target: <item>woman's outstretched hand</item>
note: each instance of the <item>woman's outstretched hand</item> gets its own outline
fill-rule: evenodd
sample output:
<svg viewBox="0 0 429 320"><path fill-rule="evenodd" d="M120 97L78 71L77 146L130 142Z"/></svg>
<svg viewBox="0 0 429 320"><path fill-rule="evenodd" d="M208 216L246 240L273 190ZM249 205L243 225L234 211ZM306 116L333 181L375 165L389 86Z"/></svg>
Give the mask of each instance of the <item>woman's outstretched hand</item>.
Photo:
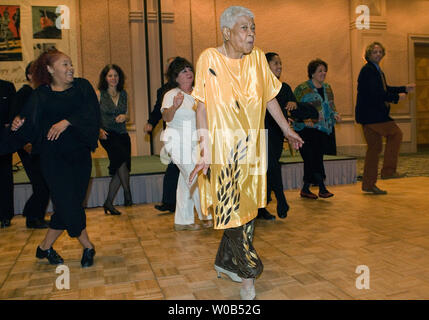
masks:
<svg viewBox="0 0 429 320"><path fill-rule="evenodd" d="M284 135L287 139L290 145L292 145L294 149L299 150L297 149L301 148L304 143L304 142L300 136L293 130L289 127L289 129L284 132Z"/></svg>
<svg viewBox="0 0 429 320"><path fill-rule="evenodd" d="M190 177L188 183L191 184L197 174L202 170L204 175L207 175L207 172L210 166L204 162L202 158L201 161L198 163L196 165L192 172L191 171Z"/></svg>
<svg viewBox="0 0 429 320"><path fill-rule="evenodd" d="M204 175L207 175L208 170L210 166L209 162L211 158L210 155L210 151L208 151L208 147L204 146L201 149L201 155L200 159L193 170L192 171L190 175L188 183L191 185L198 173L202 170Z"/></svg>

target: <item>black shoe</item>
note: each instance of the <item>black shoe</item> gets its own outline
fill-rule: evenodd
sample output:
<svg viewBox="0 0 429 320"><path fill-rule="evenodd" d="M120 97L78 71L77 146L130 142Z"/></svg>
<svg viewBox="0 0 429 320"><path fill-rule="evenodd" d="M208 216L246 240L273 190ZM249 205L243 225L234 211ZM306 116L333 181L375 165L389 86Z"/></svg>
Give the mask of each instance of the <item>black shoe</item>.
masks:
<svg viewBox="0 0 429 320"><path fill-rule="evenodd" d="M60 256L58 254L52 247L50 249L44 250L42 250L39 246L37 247L36 256L37 258L42 259L47 258L50 264L53 265L63 264L64 262L63 258Z"/></svg>
<svg viewBox="0 0 429 320"><path fill-rule="evenodd" d="M121 212L116 209L112 204L111 202L107 201L106 201L103 206L105 214L117 215L121 215Z"/></svg>
<svg viewBox="0 0 429 320"><path fill-rule="evenodd" d="M127 195L124 194L124 206L128 207L133 205L131 194L131 193Z"/></svg>
<svg viewBox="0 0 429 320"><path fill-rule="evenodd" d="M175 212L175 206L169 205L171 204L167 204L161 203L163 204L153 206L156 208L154 209L156 209L163 212L166 211Z"/></svg>
<svg viewBox="0 0 429 320"><path fill-rule="evenodd" d="M372 193L376 195L383 195L387 194L387 191L379 189L378 187L374 185L373 187L369 188L366 189L362 188L362 191Z"/></svg>
<svg viewBox="0 0 429 320"><path fill-rule="evenodd" d="M258 210L258 214L257 218L260 219L271 220L275 220L276 218L275 216L270 214L265 208L259 208Z"/></svg>
<svg viewBox="0 0 429 320"><path fill-rule="evenodd" d="M280 202L278 201L277 207L277 211L278 217L283 219L287 217L287 213L289 209L289 206L287 202Z"/></svg>
<svg viewBox="0 0 429 320"><path fill-rule="evenodd" d="M10 227L11 225L11 220L9 219L3 219L2 221L1 219L0 226L2 228Z"/></svg>
<svg viewBox="0 0 429 320"><path fill-rule="evenodd" d="M94 248L85 248L83 251L82 259L81 260L81 264L83 268L89 267L93 265L94 261L94 257L96 253L96 252Z"/></svg>
<svg viewBox="0 0 429 320"><path fill-rule="evenodd" d="M36 229L44 229L48 228L48 225L45 220L41 220L37 219L35 220L27 220L26 222L26 226L27 228Z"/></svg>

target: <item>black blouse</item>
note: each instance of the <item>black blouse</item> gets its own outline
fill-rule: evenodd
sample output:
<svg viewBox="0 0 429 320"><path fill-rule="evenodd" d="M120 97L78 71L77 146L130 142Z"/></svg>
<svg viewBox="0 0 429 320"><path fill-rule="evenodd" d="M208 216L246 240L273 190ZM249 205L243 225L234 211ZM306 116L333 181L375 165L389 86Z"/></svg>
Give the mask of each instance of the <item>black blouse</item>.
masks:
<svg viewBox="0 0 429 320"><path fill-rule="evenodd" d="M43 85L34 90L29 99L20 113L21 118L25 118L25 122L21 128L15 132L9 132L6 142L1 145L9 144L9 148L17 149L29 141L33 144L32 153L55 152L59 152L65 154L80 148L88 148L92 151L96 149L99 134L100 122L100 108L96 94L92 86L86 79L80 78L75 78L72 86L68 89L61 92L53 91L49 85ZM47 141L47 135L51 127L58 122L65 119L72 124L63 131L57 140L51 141ZM4 152L5 147L0 147L0 152ZM2 138L2 142L6 139Z"/></svg>
<svg viewBox="0 0 429 320"><path fill-rule="evenodd" d="M26 84L25 84L18 90L12 102L11 106L10 117L10 118L12 122L14 118L21 113L21 111L27 102L31 95L33 91L32 87Z"/></svg>
<svg viewBox="0 0 429 320"><path fill-rule="evenodd" d="M282 112L286 119L288 118L286 107L288 102L292 101L297 102L291 88L287 83L283 82L281 89L277 95L276 98L280 106ZM265 122L265 128L268 129L268 133L271 137L276 136L283 139L283 133L281 129L277 123L268 111L266 111Z"/></svg>

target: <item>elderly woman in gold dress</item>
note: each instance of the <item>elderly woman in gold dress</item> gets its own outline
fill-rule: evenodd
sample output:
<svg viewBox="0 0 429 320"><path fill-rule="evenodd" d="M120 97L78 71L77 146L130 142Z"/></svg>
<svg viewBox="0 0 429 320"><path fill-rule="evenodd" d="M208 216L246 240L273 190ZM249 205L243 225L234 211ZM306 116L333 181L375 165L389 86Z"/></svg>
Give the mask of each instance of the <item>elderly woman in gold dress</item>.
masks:
<svg viewBox="0 0 429 320"><path fill-rule="evenodd" d="M233 6L226 9L221 16L220 22L224 44L217 48L209 48L202 52L197 63L195 83L193 95L198 101L197 110L197 127L201 153L201 157L190 177L190 183L201 170L198 179L200 190L201 208L205 214L214 213L214 229L225 229L216 257L215 266L219 278L221 272L227 275L234 281L243 283L240 292L241 299L255 299L254 281L262 272L263 266L252 244L255 219L259 208L266 206L266 171L267 167L264 122L266 108L279 125L284 134L295 148L299 148L303 143L301 139L289 126L275 98L281 88L281 83L271 71L263 51L254 47L255 35L254 15L248 8Z"/></svg>

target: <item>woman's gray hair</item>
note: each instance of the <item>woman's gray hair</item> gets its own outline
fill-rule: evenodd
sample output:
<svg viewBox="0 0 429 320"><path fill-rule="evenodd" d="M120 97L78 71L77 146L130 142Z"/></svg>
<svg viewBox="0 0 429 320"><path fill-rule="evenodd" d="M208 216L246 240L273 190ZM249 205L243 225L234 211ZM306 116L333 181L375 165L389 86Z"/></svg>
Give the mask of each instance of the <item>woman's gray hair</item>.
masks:
<svg viewBox="0 0 429 320"><path fill-rule="evenodd" d="M254 14L248 9L244 7L240 6L232 6L225 9L220 18L220 27L222 31L224 27L231 29L234 27L234 26L238 17L243 16L247 16L253 19L254 19Z"/></svg>

